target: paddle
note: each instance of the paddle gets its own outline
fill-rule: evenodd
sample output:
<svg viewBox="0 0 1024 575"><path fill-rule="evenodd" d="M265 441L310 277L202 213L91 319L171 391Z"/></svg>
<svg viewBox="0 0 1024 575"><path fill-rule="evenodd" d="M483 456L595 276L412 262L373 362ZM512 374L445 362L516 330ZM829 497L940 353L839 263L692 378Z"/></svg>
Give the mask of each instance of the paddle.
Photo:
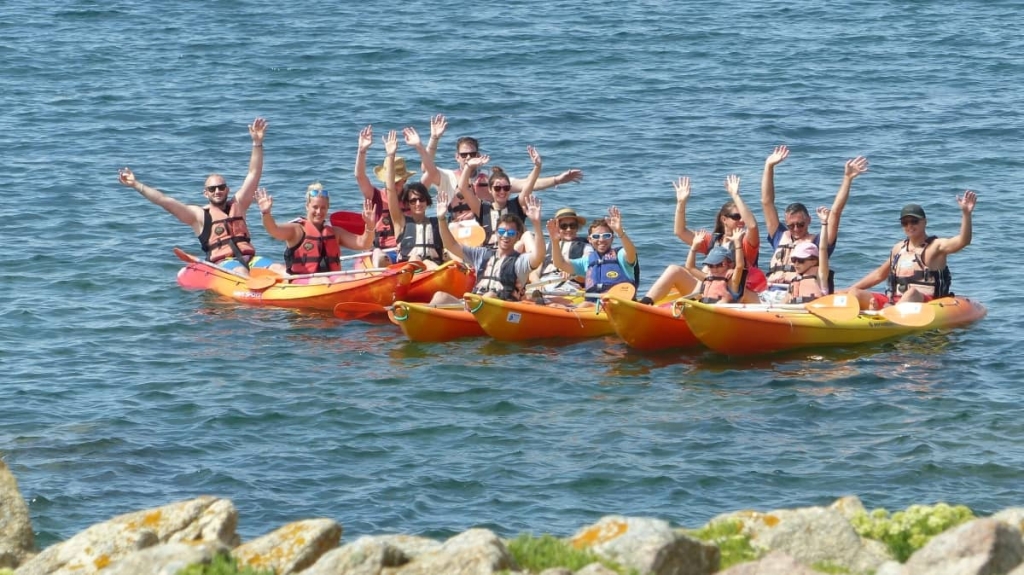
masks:
<svg viewBox="0 0 1024 575"><path fill-rule="evenodd" d="M271 287L279 282L320 277L332 277L390 271L399 270L410 267L416 270L426 268L421 262L400 262L383 268L370 268L354 270L348 270L286 276L281 276L269 269L263 268L255 268L250 271L251 275L245 286L252 291L262 291Z"/></svg>
<svg viewBox="0 0 1024 575"><path fill-rule="evenodd" d="M359 319L374 314L385 313L394 309L394 306L382 306L377 304L362 302L339 302L334 308L333 313L335 317L347 320ZM437 309L464 309L464 304L460 302L451 304L431 304L426 306Z"/></svg>
<svg viewBox="0 0 1024 575"><path fill-rule="evenodd" d="M586 299L599 299L606 296L618 299L632 300L636 292L636 287L630 283L620 283L601 293L590 293L580 290L573 292L569 292L550 297L550 302L565 305L573 305L573 302L567 297L572 295L581 296ZM537 303L547 303L542 296L541 300L533 300Z"/></svg>
<svg viewBox="0 0 1024 575"><path fill-rule="evenodd" d="M338 227L357 235L362 235L365 231L365 223L361 214L356 212L340 211L330 214L330 222L332 226Z"/></svg>
<svg viewBox="0 0 1024 575"><path fill-rule="evenodd" d="M187 263L192 263L207 266L228 274L239 277L244 277L237 273L229 270L219 265L197 257L192 255L177 247L176 246L173 250L176 256L183 261Z"/></svg>
<svg viewBox="0 0 1024 575"><path fill-rule="evenodd" d="M839 322L850 321L854 319L859 315L860 311L859 303L857 299L846 294L830 294L816 299L805 304L806 310L816 316L834 323Z"/></svg>
<svg viewBox="0 0 1024 575"><path fill-rule="evenodd" d="M935 310L934 306L919 302L901 302L891 306L887 306L881 309L878 313L893 323L904 326L913 327L923 327L932 323L935 318Z"/></svg>
<svg viewBox="0 0 1024 575"><path fill-rule="evenodd" d="M482 227L474 221L458 221L449 223L449 229L457 241L463 246L478 247L482 245L486 238L486 233Z"/></svg>

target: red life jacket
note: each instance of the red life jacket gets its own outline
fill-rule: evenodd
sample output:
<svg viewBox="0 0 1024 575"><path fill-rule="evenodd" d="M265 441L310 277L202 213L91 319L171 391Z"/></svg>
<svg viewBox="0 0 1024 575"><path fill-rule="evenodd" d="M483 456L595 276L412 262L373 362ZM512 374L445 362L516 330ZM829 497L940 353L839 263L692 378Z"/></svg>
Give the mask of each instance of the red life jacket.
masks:
<svg viewBox="0 0 1024 575"><path fill-rule="evenodd" d="M332 226L325 224L320 231L308 220L301 218L294 221L303 225L303 237L296 246L286 248L284 255L285 264L289 273L297 275L302 274L336 271L341 270L340 255L340 248Z"/></svg>
<svg viewBox="0 0 1024 575"><path fill-rule="evenodd" d="M392 248L397 245L397 240L395 236L393 223L390 215L389 206L386 194L382 191L375 188L373 201L374 207L378 214L377 221L375 226L374 243L374 247L383 249Z"/></svg>
<svg viewBox="0 0 1024 575"><path fill-rule="evenodd" d="M238 208L237 202L231 200L226 203L227 212L211 204L204 207L204 220L203 229L198 238L202 248L207 254L207 261L216 262L232 257L245 262L252 258L256 252L252 244L243 213Z"/></svg>

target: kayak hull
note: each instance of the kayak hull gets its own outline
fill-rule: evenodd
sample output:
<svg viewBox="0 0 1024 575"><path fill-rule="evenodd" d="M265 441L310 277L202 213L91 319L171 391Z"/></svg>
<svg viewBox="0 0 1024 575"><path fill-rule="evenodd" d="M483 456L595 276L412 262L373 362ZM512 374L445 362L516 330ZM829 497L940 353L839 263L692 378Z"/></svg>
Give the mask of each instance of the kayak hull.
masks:
<svg viewBox="0 0 1024 575"><path fill-rule="evenodd" d="M228 272L211 263L195 258L177 273L177 282L185 289L210 291L246 305L332 311L337 304L343 302L363 302L386 306L405 294L413 275L413 269L400 268L381 272L345 276L342 281L327 283L295 284L283 281L263 290L249 289L247 279Z"/></svg>
<svg viewBox="0 0 1024 575"><path fill-rule="evenodd" d="M467 337L483 337L485 333L470 312L461 305L457 307L437 307L421 303L397 301L387 314L392 322L400 327L403 333L409 340L419 342L444 342Z"/></svg>
<svg viewBox="0 0 1024 575"><path fill-rule="evenodd" d="M495 339L502 341L522 341L536 339L558 338L569 339L598 337L614 333L606 313L595 306L579 307L556 305L539 305L528 301L512 302L468 293L463 296L467 306L485 333Z"/></svg>
<svg viewBox="0 0 1024 575"><path fill-rule="evenodd" d="M919 332L963 326L980 319L986 315L987 309L978 302L960 296L936 299L926 304L934 307L935 319L925 326L909 326L896 324L875 312L862 312L852 320L833 322L820 318L803 309L768 307L761 305L713 305L690 301L683 302L683 314L696 338L707 347L719 353L730 355L757 355L809 347L840 346L873 342Z"/></svg>
<svg viewBox="0 0 1024 575"><path fill-rule="evenodd" d="M693 333L679 309L674 308L672 300L656 305L648 305L630 300L611 296L603 296L602 301L610 323L616 334L631 348L643 351L655 351L667 349L699 346L700 342Z"/></svg>
<svg viewBox="0 0 1024 575"><path fill-rule="evenodd" d="M459 297L475 285L475 271L459 262L450 261L434 269L418 271L412 278L407 291L401 300L409 302L429 302L437 292L442 292Z"/></svg>

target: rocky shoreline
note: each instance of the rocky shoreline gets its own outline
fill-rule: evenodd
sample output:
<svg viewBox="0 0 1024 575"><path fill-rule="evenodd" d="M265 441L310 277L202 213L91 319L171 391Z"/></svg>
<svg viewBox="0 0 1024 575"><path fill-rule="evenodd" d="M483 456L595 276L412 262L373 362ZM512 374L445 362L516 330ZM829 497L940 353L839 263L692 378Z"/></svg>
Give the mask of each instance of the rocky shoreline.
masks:
<svg viewBox="0 0 1024 575"><path fill-rule="evenodd" d="M505 541L487 529L471 529L442 542L411 535L365 536L342 545L343 527L335 519L319 518L291 523L250 541L241 542L237 533L238 512L230 500L206 496L121 515L82 531L66 541L36 551L27 507L7 466L0 459L0 574L12 571L16 575L134 575L147 574L172 575L189 565L209 562L219 554L230 554L240 566L274 571L278 575L467 575L529 572L520 567ZM750 575L799 575L819 573L873 573L877 575L1024 575L1024 508L1008 508L988 518L971 519L932 538L901 564L883 543L860 536L854 528L854 518L866 516L859 498L849 495L828 506L758 512L740 511L715 517L708 525L736 525L737 536L754 551L751 560L720 570L725 539L706 541L696 538L693 531L676 528L658 518L607 516L564 540L571 548L584 550L634 573L662 575ZM575 575L614 575L616 571L596 561L575 571ZM552 567L542 571L542 575L574 575L572 570Z"/></svg>

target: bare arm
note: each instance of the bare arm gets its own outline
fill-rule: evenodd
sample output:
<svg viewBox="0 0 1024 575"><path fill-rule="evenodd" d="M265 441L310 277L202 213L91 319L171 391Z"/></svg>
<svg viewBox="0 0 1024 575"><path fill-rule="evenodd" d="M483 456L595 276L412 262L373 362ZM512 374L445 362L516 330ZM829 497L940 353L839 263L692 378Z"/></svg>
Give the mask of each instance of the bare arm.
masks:
<svg viewBox="0 0 1024 575"><path fill-rule="evenodd" d="M636 263L637 257L635 246L631 240L626 234L621 222L621 214L619 210L616 206L612 206L608 211L608 215L606 219L610 228L618 235L626 256L626 262L631 265Z"/></svg>
<svg viewBox="0 0 1024 575"><path fill-rule="evenodd" d="M253 199L261 177L263 165L263 143L267 122L264 118L257 117L249 127L249 131L252 139L252 149L248 173L241 186L235 194L235 201L243 214L247 211Z"/></svg>
<svg viewBox="0 0 1024 575"><path fill-rule="evenodd" d="M255 196L261 215L261 220L264 227L270 236L276 240L283 241L289 246L296 245L301 239L302 231L302 226L298 224L289 222L283 225L279 225L271 214L273 202L272 196L267 192L265 188L260 188L256 191Z"/></svg>
<svg viewBox="0 0 1024 575"><path fill-rule="evenodd" d="M540 219L541 215L541 202L539 198L531 196L528 200L525 210L527 216L534 230L534 244L532 253L530 255L530 262L531 268L538 268L543 262L546 256L543 230ZM535 169L539 173L539 168Z"/></svg>
<svg viewBox="0 0 1024 575"><path fill-rule="evenodd" d="M403 134L406 144L414 148L421 157L421 166L424 172L423 178L421 178L421 183L424 179L439 180L439 175L434 160L433 154L424 147L417 131L412 127L403 128Z"/></svg>
<svg viewBox="0 0 1024 575"><path fill-rule="evenodd" d="M739 190L740 178L735 175L729 175L726 180L725 186L741 217L746 229L746 243L757 249L760 241L756 218L753 212L744 202L739 194Z"/></svg>
<svg viewBox="0 0 1024 575"><path fill-rule="evenodd" d="M374 195L374 187L366 174L366 158L368 150L372 146L373 135L372 126L368 125L360 131L357 143L357 153L354 174L358 185L365 199L372 199Z"/></svg>
<svg viewBox="0 0 1024 575"><path fill-rule="evenodd" d="M851 288L862 289L868 289L888 279L890 268L890 261L888 260L877 268L852 285Z"/></svg>
<svg viewBox="0 0 1024 575"><path fill-rule="evenodd" d="M368 199L364 199L362 214L364 222L364 233L358 236L340 227L333 227L335 234L340 246L359 251L366 251L372 249L375 230L375 209L372 201Z"/></svg>
<svg viewBox="0 0 1024 575"><path fill-rule="evenodd" d="M454 256L460 259L465 260L464 254L461 246L451 232L448 226L448 214L447 209L450 199L445 191L439 191L436 201L436 207L439 226L438 226L444 248Z"/></svg>
<svg viewBox="0 0 1024 575"><path fill-rule="evenodd" d="M533 189L535 191L552 188L558 185L573 182L580 182L583 178L583 172L579 169L574 168L565 171L555 176L549 176L537 179ZM511 178L510 183L514 192L521 193L525 185L524 180L516 178Z"/></svg>
<svg viewBox="0 0 1024 575"><path fill-rule="evenodd" d="M185 204L165 194L159 190L146 185L136 179L133 173L128 167L119 170L119 180L123 185L133 188L146 199L164 209L183 223L190 226L197 236L202 232L203 220L203 210L198 206Z"/></svg>
<svg viewBox="0 0 1024 575"><path fill-rule="evenodd" d="M970 190L966 190L963 196L958 196L957 200L962 212L962 218L960 231L958 235L951 238L944 238L936 241L936 249L938 253L945 254L949 254L957 252L961 250L971 243L972 239L972 213L976 204L976 193Z"/></svg>
<svg viewBox="0 0 1024 575"><path fill-rule="evenodd" d="M729 290L733 293L739 294L744 280L745 259L743 246L744 242L744 236L750 232L741 228L737 228L731 236L732 247L734 251L735 265L733 272L729 280Z"/></svg>
<svg viewBox="0 0 1024 575"><path fill-rule="evenodd" d="M431 120L431 135L428 142L426 155L421 155L421 161L423 172L421 176L421 183L428 187L433 186L438 187L440 184L440 175L436 168L436 152L440 140L447 128L447 123L446 119L443 115L437 114ZM435 170L428 170L426 163L426 156L429 156L431 164L435 166Z"/></svg>
<svg viewBox="0 0 1024 575"><path fill-rule="evenodd" d="M845 165L843 180L832 205L828 231L827 235L822 233L821 238L828 241L824 242L826 246L834 245L838 237L838 230L842 212L848 200L850 190L854 178L867 171L868 167L868 162L866 158L860 156L847 161Z"/></svg>
<svg viewBox="0 0 1024 575"><path fill-rule="evenodd" d="M674 223L674 233L682 242L689 246L692 241L694 233L686 227L686 207L691 190L689 177L683 176L673 183L677 200Z"/></svg>
<svg viewBox="0 0 1024 575"><path fill-rule="evenodd" d="M783 145L775 146L774 152L767 157L762 177L761 190L761 202L766 222L766 230L768 235L772 235L779 229L779 218L775 203L774 174L774 168L788 157L789 151L787 146Z"/></svg>
<svg viewBox="0 0 1024 575"><path fill-rule="evenodd" d="M559 234L558 223L556 219L549 219L546 225L549 237L551 238L551 248L552 264L561 271L571 275L576 273L573 267L564 257L561 250L561 243Z"/></svg>
<svg viewBox="0 0 1024 575"><path fill-rule="evenodd" d="M475 191L475 187L471 187L469 184L471 172L475 172L474 168L478 168L483 165L489 162L489 155L485 155L471 158L467 161L466 168L462 172L460 176L459 187L459 192L463 197L463 199L470 208L475 217L479 219L481 211L481 201Z"/></svg>
<svg viewBox="0 0 1024 575"><path fill-rule="evenodd" d="M385 159L385 179L386 191L388 198L388 208L391 219L394 232L396 238L401 238L404 232L405 224L405 216L401 209L399 198L395 184L394 163L397 147L397 136L396 131L392 130L383 139L386 154Z"/></svg>
<svg viewBox="0 0 1024 575"><path fill-rule="evenodd" d="M542 159L538 151L533 146L527 146L527 151L533 163L533 167L520 193L517 198L521 208L526 211L540 173L542 164Z"/></svg>
<svg viewBox="0 0 1024 575"><path fill-rule="evenodd" d="M818 270L818 282L823 294L828 295L829 261L827 245L819 245ZM823 206L818 208L816 212L821 223L820 238L826 238L828 228L832 226L831 210Z"/></svg>
<svg viewBox="0 0 1024 575"><path fill-rule="evenodd" d="M707 276L703 271L696 266L696 255L700 249L702 249L707 239L707 230L700 230L694 236L684 266L688 272L696 278L701 281L705 280Z"/></svg>

